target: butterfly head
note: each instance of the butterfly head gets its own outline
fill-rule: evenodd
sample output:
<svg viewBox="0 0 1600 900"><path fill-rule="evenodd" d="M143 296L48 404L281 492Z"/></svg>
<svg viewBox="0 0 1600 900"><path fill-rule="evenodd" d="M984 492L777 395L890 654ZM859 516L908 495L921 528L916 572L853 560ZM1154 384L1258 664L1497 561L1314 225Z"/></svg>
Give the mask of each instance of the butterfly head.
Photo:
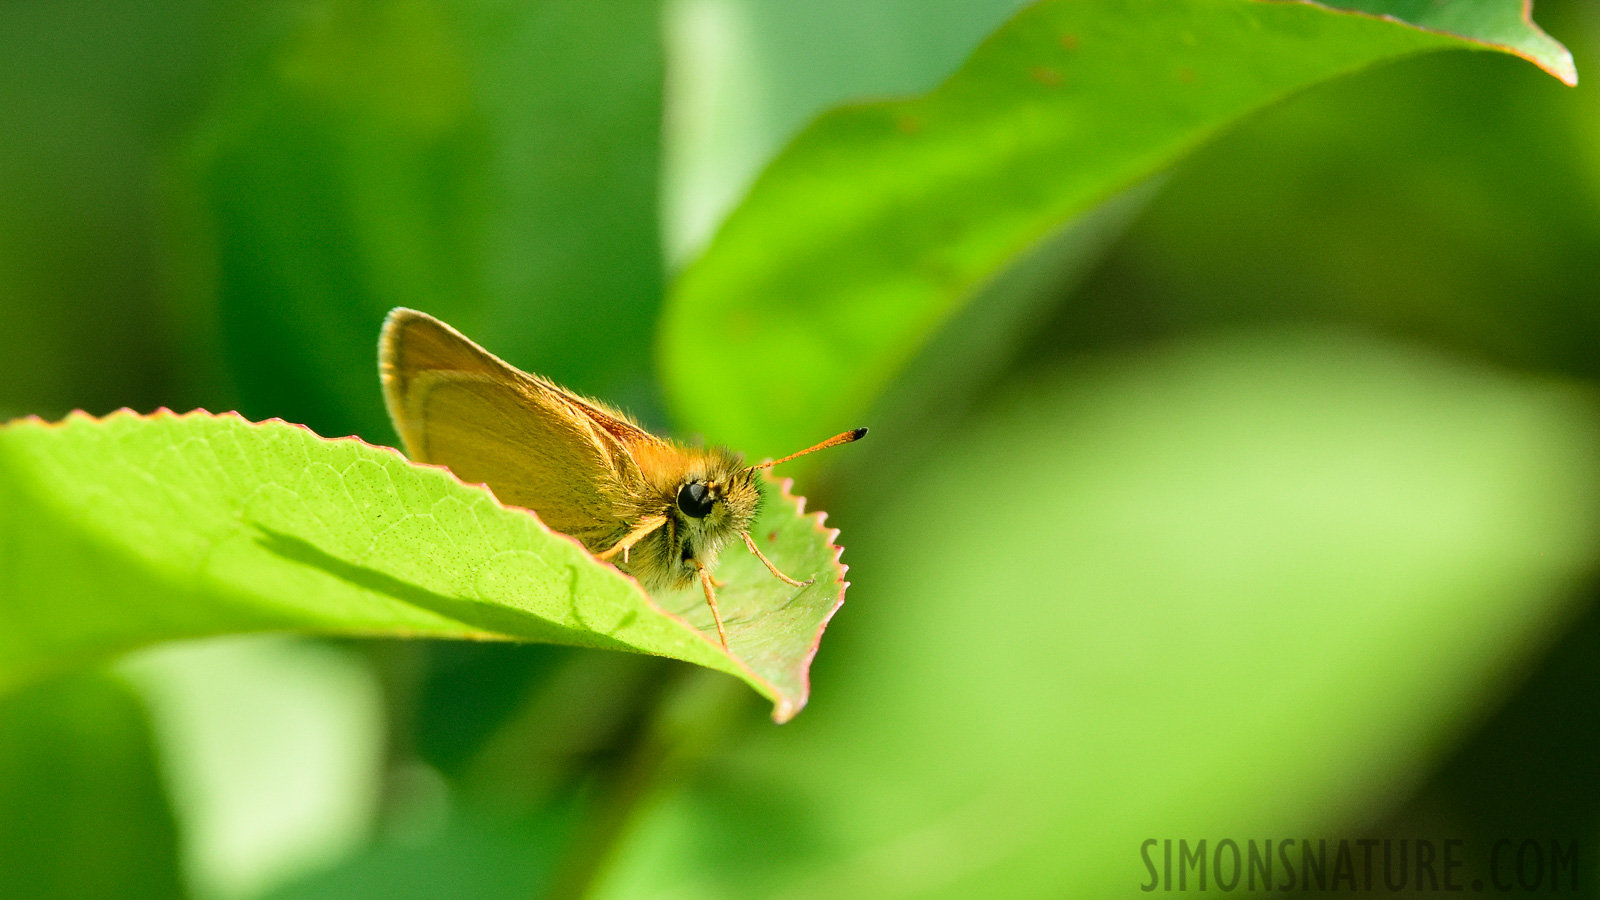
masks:
<svg viewBox="0 0 1600 900"><path fill-rule="evenodd" d="M672 491L673 511L684 524L685 531L702 536L713 549L742 532L747 532L759 511L761 498L756 472L821 449L858 440L868 432L864 427L839 435L781 459L745 466L740 455L720 447L689 455L690 463Z"/></svg>
<svg viewBox="0 0 1600 900"><path fill-rule="evenodd" d="M675 512L687 530L714 535L719 543L749 528L759 509L761 498L754 471L742 465L742 460L735 454L723 452L709 455L704 465L695 467L682 478L675 490L673 504Z"/></svg>

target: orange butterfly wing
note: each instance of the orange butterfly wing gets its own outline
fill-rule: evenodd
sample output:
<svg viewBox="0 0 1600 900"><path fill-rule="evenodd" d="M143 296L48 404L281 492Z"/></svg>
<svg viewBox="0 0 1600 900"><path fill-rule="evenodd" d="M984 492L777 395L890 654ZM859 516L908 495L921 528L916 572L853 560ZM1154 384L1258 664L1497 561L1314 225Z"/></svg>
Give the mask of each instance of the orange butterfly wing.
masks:
<svg viewBox="0 0 1600 900"><path fill-rule="evenodd" d="M534 510L549 527L579 539L592 550L603 549L631 528L624 499L643 479L633 449L665 444L617 412L509 365L437 319L414 310L396 309L387 316L380 339L380 369L387 407L408 454L415 460L445 465L465 482L486 484L503 503Z"/></svg>

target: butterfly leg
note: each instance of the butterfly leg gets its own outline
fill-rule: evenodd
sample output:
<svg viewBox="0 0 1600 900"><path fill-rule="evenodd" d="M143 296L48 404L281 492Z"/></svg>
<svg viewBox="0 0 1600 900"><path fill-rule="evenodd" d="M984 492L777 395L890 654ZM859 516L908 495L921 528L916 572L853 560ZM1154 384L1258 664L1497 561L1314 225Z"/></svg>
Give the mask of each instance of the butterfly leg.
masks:
<svg viewBox="0 0 1600 900"><path fill-rule="evenodd" d="M728 649L728 642L724 626L716 600L713 586L714 580L709 571L699 560L690 560L697 568L706 600L712 612L721 643L724 649Z"/></svg>
<svg viewBox="0 0 1600 900"><path fill-rule="evenodd" d="M741 532L741 536L749 549L769 570L775 576L791 586L800 587L810 585L813 581L800 582L784 574L760 551L748 532Z"/></svg>
<svg viewBox="0 0 1600 900"><path fill-rule="evenodd" d="M619 552L623 554L624 562L628 561L628 551L641 540L666 523L666 517L658 515L646 517L616 544L602 552L596 554L597 558L607 561Z"/></svg>

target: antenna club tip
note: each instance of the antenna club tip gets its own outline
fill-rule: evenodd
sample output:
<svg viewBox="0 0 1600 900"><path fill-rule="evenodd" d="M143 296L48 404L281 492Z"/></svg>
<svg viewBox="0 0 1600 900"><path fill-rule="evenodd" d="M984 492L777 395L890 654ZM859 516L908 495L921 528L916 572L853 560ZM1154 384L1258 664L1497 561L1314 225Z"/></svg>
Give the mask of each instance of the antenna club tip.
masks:
<svg viewBox="0 0 1600 900"><path fill-rule="evenodd" d="M765 462L748 467L749 470L768 468L776 465L813 452L857 440L867 434L868 428L862 427L849 432L838 434L820 443L806 449L777 460Z"/></svg>

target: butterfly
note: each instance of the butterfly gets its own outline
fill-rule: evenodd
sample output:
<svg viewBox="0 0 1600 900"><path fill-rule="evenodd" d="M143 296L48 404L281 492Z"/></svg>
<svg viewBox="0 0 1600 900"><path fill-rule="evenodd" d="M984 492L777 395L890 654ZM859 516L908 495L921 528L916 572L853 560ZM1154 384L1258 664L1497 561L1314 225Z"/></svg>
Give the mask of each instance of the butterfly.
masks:
<svg viewBox="0 0 1600 900"><path fill-rule="evenodd" d="M464 482L485 484L502 503L533 510L548 527L577 539L592 553L631 575L648 591L701 586L723 647L728 644L712 570L722 549L740 539L774 576L795 587L807 585L782 573L762 552L748 533L762 502L757 480L759 471L814 451L861 439L868 429L857 428L775 461L746 466L741 455L725 448L688 446L649 433L620 411L511 366L435 317L398 307L385 318L379 341L380 375L388 412L411 459L446 466Z"/></svg>

